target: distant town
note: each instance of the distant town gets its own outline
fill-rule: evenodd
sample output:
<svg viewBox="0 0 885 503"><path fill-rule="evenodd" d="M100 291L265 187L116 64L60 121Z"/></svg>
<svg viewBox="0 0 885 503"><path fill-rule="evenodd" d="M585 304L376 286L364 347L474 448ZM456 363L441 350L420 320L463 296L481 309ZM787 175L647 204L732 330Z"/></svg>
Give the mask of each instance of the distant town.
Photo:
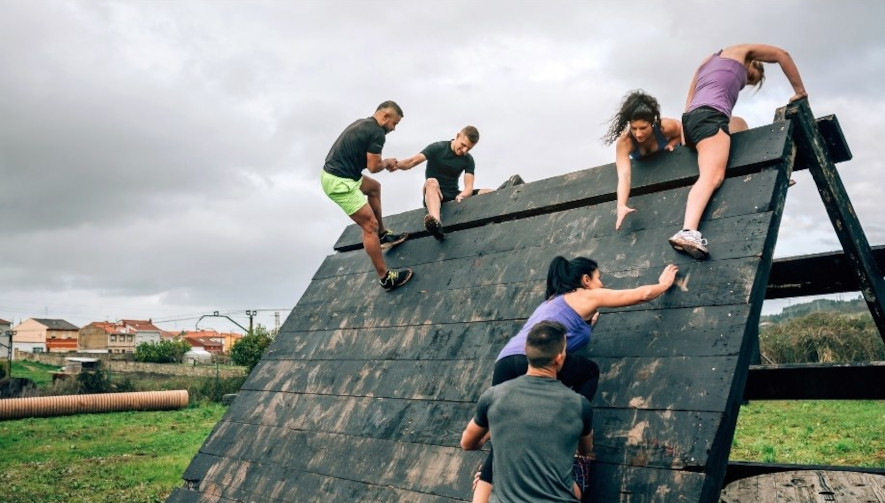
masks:
<svg viewBox="0 0 885 503"><path fill-rule="evenodd" d="M79 327L63 319L29 318L13 326L11 322L0 319L0 350L8 354L0 354L0 358L5 357L15 359L17 353L72 353L119 354L134 353L137 346L143 343L157 343L163 340L185 340L195 351L213 354L227 354L233 346L244 334L233 332L220 332L213 330L194 330L164 331L153 324L152 320L121 319L116 321L98 321Z"/></svg>

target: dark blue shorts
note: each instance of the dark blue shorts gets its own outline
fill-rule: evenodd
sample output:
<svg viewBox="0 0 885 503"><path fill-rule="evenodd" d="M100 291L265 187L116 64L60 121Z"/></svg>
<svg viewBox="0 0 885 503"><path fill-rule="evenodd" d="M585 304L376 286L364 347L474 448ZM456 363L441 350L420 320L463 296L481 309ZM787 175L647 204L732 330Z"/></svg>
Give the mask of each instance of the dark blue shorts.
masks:
<svg viewBox="0 0 885 503"><path fill-rule="evenodd" d="M730 136L729 125L730 118L723 113L710 107L703 106L683 114L682 118L683 130L687 146L694 148L702 140L716 135L720 129Z"/></svg>

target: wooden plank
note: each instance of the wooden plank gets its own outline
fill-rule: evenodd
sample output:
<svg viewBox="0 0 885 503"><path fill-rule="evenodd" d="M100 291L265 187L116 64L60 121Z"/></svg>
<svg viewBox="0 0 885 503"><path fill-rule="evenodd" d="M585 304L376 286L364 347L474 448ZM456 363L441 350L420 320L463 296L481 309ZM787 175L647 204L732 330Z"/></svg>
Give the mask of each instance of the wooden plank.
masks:
<svg viewBox="0 0 885 503"><path fill-rule="evenodd" d="M826 147L829 156L834 163L838 163L851 160L853 157L842 130L840 123L835 115L829 115L816 119L817 127Z"/></svg>
<svg viewBox="0 0 885 503"><path fill-rule="evenodd" d="M698 495L708 483L707 478L703 473L652 468L626 467L603 463L593 463L591 471L591 480L605 481L605 483L592 484L588 491L589 501L596 502L641 503L670 503L707 502L718 501L715 499L698 499Z"/></svg>
<svg viewBox="0 0 885 503"><path fill-rule="evenodd" d="M493 284L488 286L461 286L453 290L428 291L419 287L418 278L414 295L388 295L366 298L342 297L340 302L330 305L319 304L297 305L290 314L283 340L291 333L305 331L391 327L403 327L415 325L514 320L527 318L544 297L544 286L540 280L522 283ZM753 272L760 263L759 256L740 259L703 262L693 261L681 264L677 286L654 301L622 310L638 310L744 304L749 300L753 277ZM628 288L656 282L666 262L662 261L652 267L635 269L622 275L604 274L604 281L610 288ZM431 274L429 267L420 269Z"/></svg>
<svg viewBox="0 0 885 503"><path fill-rule="evenodd" d="M446 228L453 231L545 213L556 212L615 200L617 177L614 163L521 185L469 199L461 203L446 203L442 205L442 215ZM734 135L726 177L744 176L780 162L788 153L785 147L790 131L790 122L779 122ZM631 178L634 193L638 195L692 185L698 176L696 154L693 149L679 148L672 153L637 163ZM385 217L385 224L397 230L414 233L416 237L427 235L422 223L424 208ZM347 227L334 247L337 252L362 248L361 231L355 224ZM416 196L421 192L416 188Z"/></svg>
<svg viewBox="0 0 885 503"><path fill-rule="evenodd" d="M506 320L477 323L471 322L461 322L442 324L375 328L326 330L311 332L286 332L279 335L276 343L269 347L263 358L268 360L293 359L309 360L314 359L357 359L362 360L385 359L391 360L482 359L494 358L506 341L521 329L524 320Z"/></svg>
<svg viewBox="0 0 885 503"><path fill-rule="evenodd" d="M446 503L465 500L461 498L442 497L432 494L406 490L365 481L350 480L340 476L330 476L299 470L284 464L270 464L238 459L231 459L200 453L197 457L205 457L212 467L198 485L200 490L224 501L279 501L283 502L300 501L369 501L383 503L397 503L403 501L427 503ZM343 464L350 462L354 465L361 464L352 460L343 460Z"/></svg>
<svg viewBox="0 0 885 503"><path fill-rule="evenodd" d="M885 362L869 362L865 363L833 364L794 364L751 366L743 398L750 400L781 400L785 399L806 400L832 399L837 400L881 400L885 398Z"/></svg>
<svg viewBox="0 0 885 503"><path fill-rule="evenodd" d="M363 437L291 430L274 426L222 423L200 450L201 454L261 464L264 467L282 466L288 471L309 473L419 493L428 493L451 498L468 498L473 474L484 454L480 452L464 453L460 448L401 442ZM225 486L242 472L213 473L217 465L213 465L203 480L216 480ZM270 489L257 487L252 483L251 493L259 497Z"/></svg>
<svg viewBox="0 0 885 503"><path fill-rule="evenodd" d="M224 503L229 502L236 503L236 500L229 499L214 495L197 492L183 488L174 488L166 502L169 503Z"/></svg>
<svg viewBox="0 0 885 503"><path fill-rule="evenodd" d="M849 503L885 503L885 476L854 472L838 471L812 470L808 471L794 471L770 474L738 480L728 485L722 492L722 503L754 502L761 503L815 503L829 501Z"/></svg>
<svg viewBox="0 0 885 503"><path fill-rule="evenodd" d="M475 411L475 403L330 396L289 393L245 391L240 394L223 421L236 428L236 424L279 427L294 431L344 435L450 447L458 446L463 427ZM721 414L678 410L610 409L600 407L594 416L595 452L598 461L628 465L678 469L704 465L714 433L721 421Z"/></svg>
<svg viewBox="0 0 885 503"><path fill-rule="evenodd" d="M803 99L788 105L785 111L786 117L795 122L794 140L803 159L808 162L808 166L823 201L829 217L860 286L860 290L865 299L882 338L885 343L885 280L874 259L867 238L859 221L833 161L828 154L826 146L817 128L807 100Z"/></svg>
<svg viewBox="0 0 885 503"><path fill-rule="evenodd" d="M774 299L847 292L858 292L861 287L849 259L843 251L828 252L776 259L773 263L765 299ZM880 271L885 271L885 245L871 247L872 256Z"/></svg>
<svg viewBox="0 0 885 503"><path fill-rule="evenodd" d="M254 369L242 389L363 397L396 398L421 400L474 401L485 388L493 366L493 360L453 360L401 361L331 360L322 363L280 360L262 360Z"/></svg>
<svg viewBox="0 0 885 503"><path fill-rule="evenodd" d="M638 210L629 217L620 231L615 231L615 202L530 217L483 227L467 229L454 233L441 243L432 238L411 240L385 254L389 267L442 262L447 260L508 252L543 245L551 247L571 242L610 241L617 246L637 245L644 237L635 235L634 231L655 229L665 238L661 248L670 248L666 241L681 225L684 215L684 205L690 186L669 191L631 198L631 204ZM713 196L704 215L702 227L707 236L712 222L720 219L764 213L772 210L773 184L779 173L774 169L768 169L761 172L734 179L728 179ZM314 276L314 280L362 272L366 273L374 271L364 252L356 251L329 255ZM708 236L717 249L720 239L736 239L735 232L725 232L723 236ZM715 258L726 258L721 250L715 249Z"/></svg>
<svg viewBox="0 0 885 503"><path fill-rule="evenodd" d="M457 402L369 397L337 396L269 391L242 390L223 420L233 423L273 426L294 430L367 437L413 443L420 443L447 446L457 446L464 426L474 413L476 405L472 402L462 401ZM484 382L484 387L490 385L491 376L476 379Z"/></svg>
<svg viewBox="0 0 885 503"><path fill-rule="evenodd" d="M593 403L594 407L705 411L722 413L730 400L731 377L737 370L738 357L614 358L596 357L595 361L600 367L600 379L598 391Z"/></svg>

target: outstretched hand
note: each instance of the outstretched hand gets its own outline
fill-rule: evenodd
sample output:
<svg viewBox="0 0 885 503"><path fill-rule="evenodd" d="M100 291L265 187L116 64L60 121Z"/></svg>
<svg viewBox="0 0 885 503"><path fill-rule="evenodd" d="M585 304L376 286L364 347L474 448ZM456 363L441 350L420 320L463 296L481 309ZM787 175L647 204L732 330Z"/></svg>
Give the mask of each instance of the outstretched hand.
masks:
<svg viewBox="0 0 885 503"><path fill-rule="evenodd" d="M675 281L676 274L678 271L678 267L673 264L668 264L664 269L664 270L659 277L659 284L664 285L668 287L672 286Z"/></svg>
<svg viewBox="0 0 885 503"><path fill-rule="evenodd" d="M385 169L390 172L396 171L398 168L398 162L396 158L388 158L383 161L385 166Z"/></svg>
<svg viewBox="0 0 885 503"><path fill-rule="evenodd" d="M626 216L630 213L636 211L635 209L625 206L618 206L617 211L616 230L619 230Z"/></svg>

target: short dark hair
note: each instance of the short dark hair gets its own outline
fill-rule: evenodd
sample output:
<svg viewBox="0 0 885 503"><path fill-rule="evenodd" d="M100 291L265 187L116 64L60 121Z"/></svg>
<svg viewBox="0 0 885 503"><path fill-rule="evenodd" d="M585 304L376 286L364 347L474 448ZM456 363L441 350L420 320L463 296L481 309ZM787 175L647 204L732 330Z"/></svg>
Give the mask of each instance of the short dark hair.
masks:
<svg viewBox="0 0 885 503"><path fill-rule="evenodd" d="M403 112L400 106L395 102L391 100L388 100L383 102L376 108L376 112L389 108L394 110L398 114L400 118L403 118L404 116Z"/></svg>
<svg viewBox="0 0 885 503"><path fill-rule="evenodd" d="M470 142L474 144L478 143L480 135L476 127L472 126L473 125L469 125L464 127L460 132L465 135Z"/></svg>
<svg viewBox="0 0 885 503"><path fill-rule="evenodd" d="M540 322L533 326L528 333L525 346L526 354L529 365L536 368L541 368L549 366L553 361L557 355L562 353L566 346L566 329L564 325L558 322L548 320Z"/></svg>

